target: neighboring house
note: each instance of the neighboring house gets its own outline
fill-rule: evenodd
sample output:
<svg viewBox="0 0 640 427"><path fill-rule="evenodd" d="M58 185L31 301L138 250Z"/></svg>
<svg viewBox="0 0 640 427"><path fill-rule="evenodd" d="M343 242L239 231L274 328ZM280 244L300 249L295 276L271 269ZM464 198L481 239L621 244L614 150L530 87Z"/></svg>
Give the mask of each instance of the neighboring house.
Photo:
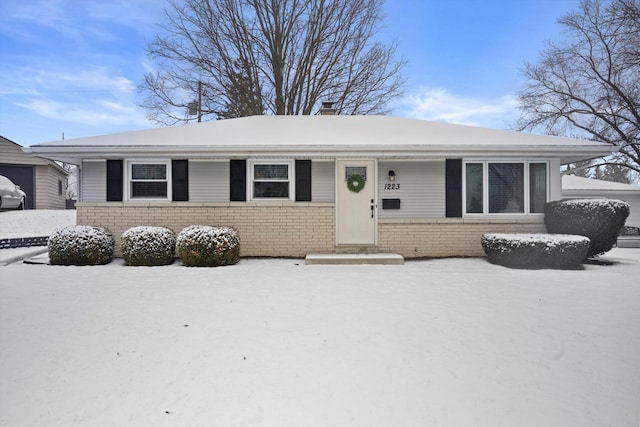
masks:
<svg viewBox="0 0 640 427"><path fill-rule="evenodd" d="M80 166L77 223L107 227L114 235L118 252L120 234L130 227L141 225L167 226L177 232L187 225L200 224L233 226L240 232L242 256L302 257L309 253L362 252L395 252L407 257L482 256L481 235L487 232L544 232L543 203L562 198L560 164L606 155L615 148L603 143L383 116L318 115L314 116L256 116L37 144L23 149L28 153Z"/></svg>
<svg viewBox="0 0 640 427"><path fill-rule="evenodd" d="M633 185L586 178L573 175L566 175L562 177L562 192L563 198L601 198L622 200L628 202L630 206L630 214L626 221L625 225L632 227L640 227L640 187Z"/></svg>
<svg viewBox="0 0 640 427"><path fill-rule="evenodd" d="M0 135L0 175L4 175L20 187L27 194L26 209L65 209L65 189L67 181L67 172L54 161L40 158L26 154L20 145Z"/></svg>

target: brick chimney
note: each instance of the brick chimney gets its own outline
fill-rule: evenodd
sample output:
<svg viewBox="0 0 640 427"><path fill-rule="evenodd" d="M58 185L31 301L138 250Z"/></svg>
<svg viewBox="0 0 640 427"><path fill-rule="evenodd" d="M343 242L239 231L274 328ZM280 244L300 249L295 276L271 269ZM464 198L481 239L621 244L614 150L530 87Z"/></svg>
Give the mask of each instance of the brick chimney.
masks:
<svg viewBox="0 0 640 427"><path fill-rule="evenodd" d="M336 115L336 111L333 107L334 102L330 101L324 101L326 102L322 102L322 106L320 110L320 115Z"/></svg>

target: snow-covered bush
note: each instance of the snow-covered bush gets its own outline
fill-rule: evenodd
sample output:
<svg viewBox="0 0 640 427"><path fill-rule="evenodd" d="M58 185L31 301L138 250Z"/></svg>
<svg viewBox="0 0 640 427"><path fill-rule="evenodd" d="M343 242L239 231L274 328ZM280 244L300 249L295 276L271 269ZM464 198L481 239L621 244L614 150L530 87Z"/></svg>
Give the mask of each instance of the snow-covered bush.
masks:
<svg viewBox="0 0 640 427"><path fill-rule="evenodd" d="M51 234L48 241L48 247L50 264L57 265L102 265L107 264L112 261L115 241L112 235L107 229L99 227L84 225L76 225L60 229Z"/></svg>
<svg viewBox="0 0 640 427"><path fill-rule="evenodd" d="M173 231L164 227L139 226L130 228L121 235L121 250L122 256L127 265L136 266L156 266L169 264L173 261L175 253L176 237Z"/></svg>
<svg viewBox="0 0 640 427"><path fill-rule="evenodd" d="M579 267L585 259L589 246L589 238L583 236L555 234L483 234L481 241L484 251L491 263L513 268L527 268L532 269L541 268L574 269Z"/></svg>
<svg viewBox="0 0 640 427"><path fill-rule="evenodd" d="M625 201L606 199L576 199L572 200L553 201L546 204L544 209L546 229L550 233L574 234L588 237L591 241L587 257L591 257L609 251L616 243L618 234L624 225L630 211L629 204Z"/></svg>
<svg viewBox="0 0 640 427"><path fill-rule="evenodd" d="M218 266L234 264L239 261L240 244L238 234L234 229L227 227L215 227L199 225L192 225L183 229L177 236L176 251L185 266Z"/></svg>

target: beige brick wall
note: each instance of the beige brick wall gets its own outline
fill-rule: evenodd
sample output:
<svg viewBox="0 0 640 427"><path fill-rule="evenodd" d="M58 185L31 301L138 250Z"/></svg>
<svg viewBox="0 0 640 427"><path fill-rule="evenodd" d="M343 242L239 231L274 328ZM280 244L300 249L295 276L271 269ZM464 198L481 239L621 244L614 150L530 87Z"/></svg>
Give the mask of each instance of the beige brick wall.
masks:
<svg viewBox="0 0 640 427"><path fill-rule="evenodd" d="M387 219L379 221L379 251L399 253L406 258L459 256L483 256L484 254L480 241L483 233L533 233L546 231L543 219L473 219L447 218L445 219Z"/></svg>
<svg viewBox="0 0 640 427"><path fill-rule="evenodd" d="M233 227L239 231L241 246L241 256L303 257L309 253L335 253L335 211L333 203L212 203L96 203L84 202L77 204L77 223L105 227L112 232L116 241L116 256L120 255L120 235L129 228L139 225L168 227L178 234L183 227L196 224ZM519 232L523 233L546 232L543 219L444 219L380 219L377 251L398 253L407 258L461 256L483 256L483 251L479 240L484 232Z"/></svg>
<svg viewBox="0 0 640 427"><path fill-rule="evenodd" d="M136 226L162 226L170 228L177 234L186 226L193 225L229 226L235 228L239 233L241 245L241 256L303 257L309 252L320 252L329 253L333 251L335 240L335 220L334 205L330 203L201 203L91 203L77 203L77 224L105 227L112 232L116 241L116 256L120 256L120 235L129 228Z"/></svg>

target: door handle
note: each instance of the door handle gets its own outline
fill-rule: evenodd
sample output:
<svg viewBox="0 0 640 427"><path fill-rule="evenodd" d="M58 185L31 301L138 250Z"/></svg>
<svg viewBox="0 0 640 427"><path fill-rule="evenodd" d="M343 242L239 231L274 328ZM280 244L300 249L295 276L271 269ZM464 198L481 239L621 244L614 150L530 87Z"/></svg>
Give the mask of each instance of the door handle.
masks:
<svg viewBox="0 0 640 427"><path fill-rule="evenodd" d="M371 199L371 218L374 218L374 214L375 208L374 201L375 200Z"/></svg>

